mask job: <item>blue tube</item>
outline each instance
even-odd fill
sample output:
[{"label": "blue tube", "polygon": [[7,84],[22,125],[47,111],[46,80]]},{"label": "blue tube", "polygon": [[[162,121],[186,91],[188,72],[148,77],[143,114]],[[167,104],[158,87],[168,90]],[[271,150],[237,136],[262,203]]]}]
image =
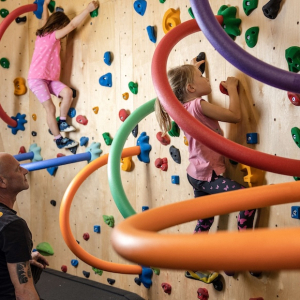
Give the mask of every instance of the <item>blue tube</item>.
[{"label": "blue tube", "polygon": [[16,155],[12,156],[18,161],[31,160],[34,158],[34,152],[26,152],[28,153],[23,153]]},{"label": "blue tube", "polygon": [[36,162],[31,163],[23,164],[21,166],[29,171],[33,171],[38,170],[64,165],[78,162],[87,160],[88,162],[91,158],[91,154],[90,152],[86,152],[84,153],[67,156],[60,157],[52,159]]}]

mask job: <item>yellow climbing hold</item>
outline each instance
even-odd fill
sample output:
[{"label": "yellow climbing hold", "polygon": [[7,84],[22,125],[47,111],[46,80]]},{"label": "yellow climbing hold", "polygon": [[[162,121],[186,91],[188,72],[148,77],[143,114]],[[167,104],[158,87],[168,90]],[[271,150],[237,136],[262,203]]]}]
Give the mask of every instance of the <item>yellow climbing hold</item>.
[{"label": "yellow climbing hold", "polygon": [[36,114],[32,114],[32,118],[35,122],[37,118]]},{"label": "yellow climbing hold", "polygon": [[121,162],[122,164],[121,168],[123,171],[130,172],[132,167],[132,157],[130,156],[128,157],[121,158]]},{"label": "yellow climbing hold", "polygon": [[246,174],[243,179],[244,181],[244,182],[248,183],[249,187],[259,186],[263,185],[264,181],[264,179],[265,171],[258,169],[242,164],[240,164],[240,167],[241,171],[246,173]]},{"label": "yellow climbing hold", "polygon": [[186,137],[184,135],[184,144],[188,146],[188,141]]},{"label": "yellow climbing hold", "polygon": [[2,211],[1,213],[0,211],[0,217],[4,216],[3,215]]},{"label": "yellow climbing hold", "polygon": [[14,85],[14,94],[18,96],[25,94],[27,91],[27,89],[25,83],[25,79],[21,77],[18,77],[13,81]]},{"label": "yellow climbing hold", "polygon": [[96,114],[98,114],[99,108],[98,106],[97,106],[93,108],[93,112]]},{"label": "yellow climbing hold", "polygon": [[122,96],[124,100],[128,100],[129,96],[129,93],[125,92],[127,93],[122,94]]},{"label": "yellow climbing hold", "polygon": [[180,15],[180,9],[174,10],[176,9],[171,8],[169,9],[168,9],[164,15],[162,24],[163,28],[165,34],[178,25],[181,24]]}]

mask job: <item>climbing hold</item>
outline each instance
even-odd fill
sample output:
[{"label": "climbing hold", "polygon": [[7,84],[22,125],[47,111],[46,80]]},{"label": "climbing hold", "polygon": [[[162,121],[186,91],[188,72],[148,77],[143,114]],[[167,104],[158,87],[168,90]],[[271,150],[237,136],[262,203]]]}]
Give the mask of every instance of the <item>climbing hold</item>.
[{"label": "climbing hold", "polygon": [[115,223],[114,217],[112,216],[103,215],[103,219],[106,224],[110,227],[113,228]]},{"label": "climbing hold", "polygon": [[100,77],[99,82],[101,86],[112,87],[112,74],[110,73],[108,73]]},{"label": "climbing hold", "polygon": [[9,11],[6,9],[1,9],[0,12],[1,17],[4,18],[9,14]]},{"label": "climbing hold", "polygon": [[25,147],[23,146],[21,146],[19,150],[18,154],[26,153]]},{"label": "climbing hold", "polygon": [[99,7],[97,8],[93,11],[90,13],[90,16],[93,18],[98,16],[98,13]]},{"label": "climbing hold", "polygon": [[94,274],[99,274],[97,275],[102,276],[103,272],[104,271],[97,268],[93,267],[92,266],[92,270],[96,273]]},{"label": "climbing hold", "polygon": [[142,206],[142,211],[150,210],[149,209],[149,207],[147,206]]},{"label": "climbing hold", "polygon": [[43,159],[40,153],[41,153],[41,147],[40,147],[36,145],[38,144],[34,143],[30,145],[28,152],[33,152],[34,154],[33,159],[31,161],[33,162],[42,161]]},{"label": "climbing hold", "polygon": [[147,4],[148,3],[144,0],[136,0],[134,3],[134,8],[137,13],[142,16],[143,16],[146,10]]},{"label": "climbing hold", "polygon": [[37,132],[33,131],[31,132],[32,136],[37,136]]},{"label": "climbing hold", "polygon": [[19,130],[24,131],[25,129],[24,124],[27,123],[27,120],[25,120],[26,116],[25,114],[21,115],[20,113],[17,113],[16,117],[10,117],[14,120],[17,121],[17,126],[15,127],[11,127],[13,126],[7,125],[9,126],[7,127],[12,129],[12,134],[16,135],[18,131]]},{"label": "climbing hold", "polygon": [[83,272],[82,272],[85,277],[88,278],[90,277],[90,272],[84,271],[83,269]]},{"label": "climbing hold", "polygon": [[146,27],[146,28],[148,35],[149,38],[151,42],[156,43],[156,35],[154,26],[150,26],[150,25]]},{"label": "climbing hold", "polygon": [[221,291],[223,288],[223,284],[218,273],[214,272],[210,272],[198,271],[195,272],[191,271],[186,271],[185,273],[185,277],[192,279],[201,281],[207,284],[213,283],[214,288],[219,291]]},{"label": "climbing hold", "polygon": [[155,160],[155,164],[156,168],[160,168],[163,171],[167,171],[168,169],[168,162],[167,158],[162,158],[164,159],[158,158]]},{"label": "climbing hold", "polygon": [[42,18],[43,8],[44,0],[35,0],[34,3],[35,4],[37,4],[37,9],[33,12],[38,19],[41,19]]},{"label": "climbing hold", "polygon": [[55,3],[56,5],[55,1],[51,0],[49,4],[48,3],[48,8],[51,13],[53,13],[55,8]]},{"label": "climbing hold", "polygon": [[292,93],[293,92],[288,92],[287,94],[289,99],[292,104],[296,106],[300,106],[300,94]]},{"label": "climbing hold", "polygon": [[258,39],[259,29],[260,28],[256,26],[248,29],[245,34],[245,40],[247,45],[251,48],[255,47],[257,43]]},{"label": "climbing hold", "polygon": [[83,235],[83,239],[86,241],[88,241],[90,237],[89,233],[84,233]]},{"label": "climbing hold", "polygon": [[[258,278],[259,277],[262,275],[262,272],[255,272],[249,271],[249,273],[253,276]],[[255,297],[254,299],[256,299]],[[258,299],[260,299],[259,297]]]},{"label": "climbing hold", "polygon": [[192,18],[193,19],[195,19],[195,17],[191,7],[188,9],[188,12]]},{"label": "climbing hold", "polygon": [[100,233],[101,232],[101,228],[100,225],[94,225],[94,232],[96,233]]},{"label": "climbing hold", "polygon": [[266,17],[270,19],[275,19],[277,16],[280,9],[280,4],[282,0],[270,0],[269,2],[262,7],[263,12]]},{"label": "climbing hold", "polygon": [[163,17],[162,27],[165,34],[169,32],[172,29],[181,23],[180,16],[180,9],[174,10],[176,9],[170,8],[165,13]]},{"label": "climbing hold", "polygon": [[130,172],[132,167],[132,157],[130,156],[128,157],[121,158],[121,162],[122,164],[121,168],[123,171]]},{"label": "climbing hold", "polygon": [[181,162],[181,157],[179,149],[175,148],[177,147],[171,146],[169,150],[171,156],[176,163],[180,164]]},{"label": "climbing hold", "polygon": [[37,118],[36,114],[32,114],[32,118],[35,122]]},{"label": "climbing hold", "polygon": [[70,150],[72,154],[76,154],[77,152],[78,145],[70,148],[68,148],[69,152]]},{"label": "climbing hold", "polygon": [[197,291],[197,293],[198,299],[203,300],[208,300],[209,298],[208,290],[205,288],[199,288]]},{"label": "climbing hold", "polygon": [[107,282],[111,285],[113,285],[115,282],[115,280],[110,278],[107,278]]},{"label": "climbing hold", "polygon": [[125,109],[121,109],[119,112],[119,117],[122,122],[124,122],[129,115],[127,111]]},{"label": "climbing hold", "polygon": [[86,117],[81,115],[78,115],[76,118],[76,120],[79,124],[86,125],[88,124],[88,121]]},{"label": "climbing hold", "polygon": [[128,86],[130,90],[133,94],[137,94],[138,92],[138,83],[135,83],[131,81],[132,82],[129,82]]},{"label": "climbing hold", "polygon": [[94,160],[98,158],[103,151],[100,148],[101,144],[99,143],[93,142],[90,146],[86,148],[86,152],[90,152],[91,154],[91,161],[90,159],[89,163]]},{"label": "climbing hold", "polygon": [[227,90],[220,82],[219,87],[220,92],[226,95],[229,95]]},{"label": "climbing hold", "polygon": [[51,200],[50,203],[51,205],[55,207],[56,205],[56,201],[55,200]]},{"label": "climbing hold", "polygon": [[143,267],[142,268],[142,272],[143,273],[139,274],[139,279],[143,284],[146,288],[150,288],[152,284],[152,278],[151,280],[153,273],[153,272],[151,268]]},{"label": "climbing hold", "polygon": [[58,12],[64,12],[64,9],[60,7],[56,7],[55,11]]},{"label": "climbing hold", "polygon": [[72,107],[71,108],[70,107],[68,111],[68,115],[70,118],[74,118],[76,115],[76,109]]},{"label": "climbing hold", "polygon": [[243,8],[246,15],[249,16],[252,12],[254,10],[258,7],[258,0],[243,0]]},{"label": "climbing hold", "polygon": [[149,153],[150,153],[152,147],[151,146],[149,143],[149,136],[146,135],[146,132],[142,132],[138,139],[137,140],[137,146],[140,146],[141,152],[138,156],[137,156],[139,160],[145,163],[149,163],[150,161]]},{"label": "climbing hold", "polygon": [[160,168],[162,164],[162,159],[161,158],[157,158],[155,161],[155,163],[154,163],[156,168]]},{"label": "climbing hold", "polygon": [[173,175],[172,174],[171,179],[172,184],[179,184],[179,176],[177,175]]},{"label": "climbing hold", "polygon": [[233,6],[222,5],[217,14],[223,16],[223,22],[222,26],[226,33],[233,39],[241,34],[239,27],[241,23],[241,19],[237,18],[236,17],[237,8]]},{"label": "climbing hold", "polygon": [[39,243],[36,248],[39,253],[44,256],[52,256],[54,253],[54,251],[50,244],[46,242],[41,242],[43,243]]},{"label": "climbing hold", "polygon": [[179,137],[180,133],[180,129],[175,121],[172,121],[171,129],[172,130],[168,131],[168,134],[172,137]]},{"label": "climbing hold", "polygon": [[129,96],[129,93],[125,92],[127,93],[123,93],[122,96],[124,100],[128,100]]},{"label": "climbing hold", "polygon": [[163,2],[164,4],[166,0],[159,0],[159,2],[163,4]]},{"label": "climbing hold", "polygon": [[171,294],[171,290],[172,288],[170,284],[166,283],[162,283],[161,285],[165,293],[169,294],[170,295]]},{"label": "climbing hold", "polygon": [[62,265],[61,267],[61,271],[65,273],[67,272],[67,266],[66,265]]},{"label": "climbing hold", "polygon": [[169,135],[167,133],[163,136],[162,137],[162,132],[159,132],[156,134],[156,138],[160,141],[161,144],[167,146],[165,145],[169,145],[171,141]]},{"label": "climbing hold", "polygon": [[72,91],[72,96],[73,100],[75,97],[76,99],[77,93],[76,89],[72,88],[70,88]]},{"label": "climbing hold", "polygon": [[293,127],[291,130],[292,137],[294,141],[300,149],[300,129],[296,127]]},{"label": "climbing hold", "polygon": [[72,259],[71,261],[71,265],[75,267],[77,267],[79,262],[78,261],[77,259]]},{"label": "climbing hold", "polygon": [[109,66],[111,65],[111,53],[108,51],[104,53],[104,58],[103,58],[105,63]]},{"label": "climbing hold", "polygon": [[50,167],[46,169],[48,173],[52,176],[55,176],[55,174],[58,168],[58,166],[54,166],[56,167]]},{"label": "climbing hold", "polygon": [[18,77],[13,81],[14,85],[14,94],[18,96],[23,95],[27,92],[27,89],[25,83],[25,79],[20,77]]},{"label": "climbing hold", "polygon": [[137,277],[136,276],[134,280],[136,284],[140,286],[141,284],[141,280]]},{"label": "climbing hold", "polygon": [[159,268],[151,267],[151,268],[156,275],[160,275],[160,269]]},{"label": "climbing hold", "polygon": [[184,138],[184,143],[187,147],[188,145],[188,141],[185,135]]},{"label": "climbing hold", "polygon": [[87,142],[88,144],[89,138],[84,136],[80,138],[80,146],[86,146]]},{"label": "climbing hold", "polygon": [[17,24],[21,23],[25,23],[27,21],[27,17],[25,16],[23,17],[18,17],[15,19],[16,23],[19,23]]},{"label": "climbing hold", "polygon": [[294,46],[293,46],[285,50],[285,56],[288,64],[289,70],[289,71],[294,72],[296,73],[300,71],[300,47]]},{"label": "climbing hold", "polygon": [[[205,54],[204,52],[200,52],[196,59],[197,62],[204,60],[205,60]],[[205,62],[203,63],[199,66],[199,69],[203,75],[204,71],[205,72]]]},{"label": "climbing hold", "polygon": [[249,187],[258,186],[262,185],[264,180],[264,176],[265,172],[262,170],[257,169],[253,167],[248,166],[243,164],[240,164],[240,167],[241,171],[246,173],[246,174],[243,179],[244,181],[244,182],[248,183]]},{"label": "climbing hold", "polygon": [[65,154],[59,153],[57,155],[57,159],[58,157],[62,157],[66,155]]},{"label": "climbing hold", "polygon": [[258,134],[256,133],[248,133],[246,134],[247,140],[247,144],[257,144],[258,140]]},{"label": "climbing hold", "polygon": [[4,68],[8,69],[10,65],[10,63],[8,59],[6,58],[1,58],[0,61],[0,65]]},{"label": "climbing hold", "polygon": [[233,165],[237,165],[239,163],[233,160],[229,159],[229,162]]},{"label": "climbing hold", "polygon": [[102,134],[103,137],[106,144],[107,145],[111,145],[113,140],[110,136],[109,132],[106,132]]},{"label": "climbing hold", "polygon": [[300,219],[300,206],[292,206],[291,209],[291,217],[296,219]]},{"label": "climbing hold", "polygon": [[138,134],[138,123],[132,131],[133,136],[136,138]]},{"label": "climbing hold", "polygon": [[98,114],[99,108],[98,106],[97,106],[93,108],[93,112],[96,114]]}]

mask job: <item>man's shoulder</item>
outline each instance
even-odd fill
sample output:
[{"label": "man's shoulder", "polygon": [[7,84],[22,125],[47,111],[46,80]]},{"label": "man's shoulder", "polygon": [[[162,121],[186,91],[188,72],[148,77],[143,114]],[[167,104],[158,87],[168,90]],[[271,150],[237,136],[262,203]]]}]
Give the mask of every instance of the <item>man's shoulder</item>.
[{"label": "man's shoulder", "polygon": [[15,212],[4,205],[3,206],[0,202],[0,232],[2,231],[4,227],[5,227],[9,224],[16,221],[23,222],[23,219],[18,216],[17,216]]}]

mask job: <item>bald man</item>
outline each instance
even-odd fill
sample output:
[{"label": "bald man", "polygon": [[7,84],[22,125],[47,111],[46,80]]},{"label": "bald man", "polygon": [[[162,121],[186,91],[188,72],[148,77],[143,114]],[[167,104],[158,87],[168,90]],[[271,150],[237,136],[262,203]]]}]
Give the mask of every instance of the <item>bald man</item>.
[{"label": "bald man", "polygon": [[40,299],[35,287],[31,269],[31,265],[40,269],[44,269],[48,263],[46,259],[37,252],[32,252],[33,243],[32,242],[32,236],[25,220],[17,216],[16,212],[13,208],[18,193],[29,188],[29,185],[26,178],[27,170],[21,167],[19,163],[14,157],[9,154],[0,152],[0,300],[35,300]]}]

